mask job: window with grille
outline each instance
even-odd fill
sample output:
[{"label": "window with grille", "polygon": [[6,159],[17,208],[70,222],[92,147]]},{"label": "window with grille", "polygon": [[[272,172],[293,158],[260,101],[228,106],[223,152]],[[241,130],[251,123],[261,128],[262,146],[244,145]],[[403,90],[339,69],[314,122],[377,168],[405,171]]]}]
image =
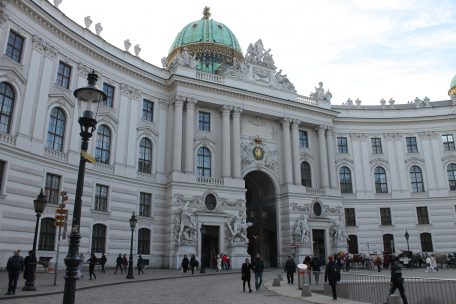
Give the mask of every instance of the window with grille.
[{"label": "window with grille", "polygon": [[95,201],[94,210],[106,212],[108,211],[108,186],[98,184],[96,185],[95,196]]},{"label": "window with grille", "polygon": [[420,236],[420,241],[422,250],[420,251],[425,252],[433,252],[434,250],[433,251],[432,237],[430,233],[421,233]]},{"label": "window with grille", "polygon": [[154,113],[154,104],[152,101],[145,99],[143,100],[142,119],[144,120],[152,122],[154,121],[153,117]]},{"label": "window with grille", "polygon": [[301,165],[301,181],[303,186],[311,188],[312,187],[311,168],[309,163],[307,162],[302,162]]},{"label": "window with grille", "polygon": [[356,226],[356,219],[355,212],[355,208],[344,208],[345,218],[346,227],[347,226]]},{"label": "window with grille", "polygon": [[150,248],[151,234],[150,230],[145,228],[142,228],[138,230],[138,254],[150,254]]},{"label": "window with grille", "polygon": [[199,111],[198,114],[198,130],[210,132],[210,113]]},{"label": "window with grille", "polygon": [[454,163],[452,163],[447,166],[447,173],[448,177],[449,187],[451,191],[455,191],[456,189],[456,164]]},{"label": "window with grille", "polygon": [[389,208],[380,208],[381,225],[384,226],[391,226],[392,224],[391,209]]},{"label": "window with grille", "polygon": [[17,62],[21,62],[24,45],[24,38],[15,32],[14,31],[10,31],[7,44],[6,52],[6,56],[12,59]]},{"label": "window with grille", "polygon": [[55,223],[55,219],[51,218],[44,218],[41,220],[40,229],[39,241],[38,250],[54,251],[55,249],[56,228],[54,224]]},{"label": "window with grille", "polygon": [[308,148],[308,135],[307,131],[299,130],[299,143],[300,147],[304,148]]},{"label": "window with grille", "polygon": [[209,149],[205,147],[199,147],[197,151],[197,176],[206,177],[211,177],[211,153]]},{"label": "window with grille", "polygon": [[50,204],[59,204],[60,184],[61,177],[60,176],[48,173],[46,176],[45,191],[47,198],[47,203]]},{"label": "window with grille", "polygon": [[339,173],[340,185],[341,193],[353,193],[352,185],[352,181],[351,172],[349,168],[344,166],[340,168]]},{"label": "window with grille", "polygon": [[103,103],[105,106],[113,108],[114,92],[115,87],[105,83],[103,85],[103,92],[106,94],[107,98]]},{"label": "window with grille", "polygon": [[91,252],[94,253],[105,253],[106,245],[106,226],[102,224],[94,224],[92,230],[92,241]]},{"label": "window with grille", "polygon": [[387,181],[386,176],[386,172],[384,168],[380,167],[376,167],[374,170],[374,177],[376,193],[388,193]]},{"label": "window with grille", "polygon": [[417,214],[418,224],[424,225],[425,224],[429,224],[428,208],[426,207],[416,207]]},{"label": "window with grille", "polygon": [[66,89],[69,89],[71,73],[71,67],[68,65],[62,62],[59,62],[58,70],[57,75],[56,84]]},{"label": "window with grille", "polygon": [[145,138],[142,138],[140,142],[139,148],[138,167],[138,172],[149,174],[151,174],[152,170],[152,143],[149,139]]},{"label": "window with grille", "polygon": [[348,247],[348,252],[351,254],[357,254],[359,253],[358,246],[358,240],[357,235],[348,235],[348,241],[347,239]]},{"label": "window with grille", "polygon": [[416,137],[406,137],[406,142],[407,152],[410,153],[418,153],[418,151]]},{"label": "window with grille", "polygon": [[338,153],[348,153],[348,146],[347,137],[337,137],[337,141]]},{"label": "window with grille", "polygon": [[63,151],[65,128],[66,118],[64,113],[62,109],[56,107],[52,109],[49,121],[47,139],[47,148],[53,150],[61,152]]},{"label": "window with grille", "polygon": [[381,154],[383,153],[382,150],[381,138],[371,138],[371,142],[372,152],[374,154]]},{"label": "window with grille", "polygon": [[109,164],[110,160],[111,135],[111,131],[109,129],[106,125],[102,125],[98,128],[97,133],[96,148],[95,157],[97,162],[100,163],[105,164]]},{"label": "window with grille", "polygon": [[9,84],[5,82],[1,82],[0,85],[0,132],[9,134],[14,106],[15,98],[15,93],[13,87]]},{"label": "window with grille", "polygon": [[141,192],[140,194],[139,213],[140,216],[149,217],[151,216],[152,196],[150,193],[145,193]]},{"label": "window with grille", "polygon": [[424,192],[424,185],[422,171],[420,167],[416,166],[412,166],[410,169],[410,176],[412,192]]},{"label": "window with grille", "polygon": [[384,252],[390,254],[394,253],[395,250],[394,237],[392,234],[386,234],[384,235],[383,236],[383,240]]},{"label": "window with grille", "polygon": [[451,151],[455,150],[455,146],[454,139],[452,134],[444,134],[446,135],[442,135],[442,139],[445,152],[446,151]]}]

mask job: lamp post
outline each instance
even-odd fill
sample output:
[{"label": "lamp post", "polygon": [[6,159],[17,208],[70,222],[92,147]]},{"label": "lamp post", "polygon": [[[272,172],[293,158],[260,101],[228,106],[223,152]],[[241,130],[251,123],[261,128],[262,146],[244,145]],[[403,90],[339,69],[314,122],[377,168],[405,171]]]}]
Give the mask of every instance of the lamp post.
[{"label": "lamp post", "polygon": [[133,270],[133,236],[136,225],[137,224],[137,220],[134,212],[133,212],[131,217],[129,221],[130,221],[131,235],[130,253],[128,270],[127,279],[134,279]]},{"label": "lamp post", "polygon": [[404,234],[407,244],[407,250],[410,251],[409,244],[409,234],[407,230],[406,229],[405,236]]},{"label": "lamp post", "polygon": [[89,107],[77,121],[80,125],[81,149],[75,197],[71,232],[69,238],[69,244],[68,253],[65,259],[66,271],[63,302],[65,304],[75,304],[75,299],[76,283],[79,264],[82,262],[79,257],[80,229],[81,210],[85,170],[85,164],[88,159],[87,151],[88,147],[88,142],[96,128],[96,122],[95,116],[92,110],[92,105],[103,101],[107,99],[106,94],[98,88],[96,84],[98,77],[93,70],[88,76],[88,85],[84,87],[74,90],[74,96],[81,102],[87,102]]},{"label": "lamp post", "polygon": [[32,259],[34,259],[35,260],[31,263],[35,262],[31,269],[32,270],[29,276],[27,276],[25,285],[23,288],[24,291],[35,291],[36,289],[34,285],[35,278],[36,264],[36,256],[35,252],[36,250],[37,236],[39,221],[40,217],[44,210],[47,203],[47,201],[44,195],[43,194],[43,190],[42,188],[39,194],[35,200],[33,201],[36,214],[36,223],[34,235],[33,248],[32,247],[33,254]]},{"label": "lamp post", "polygon": [[203,222],[200,228],[201,238],[201,262],[200,273],[205,273],[205,266],[204,261],[205,261],[204,257],[203,244],[204,235],[206,231],[206,229],[204,225],[204,223]]}]

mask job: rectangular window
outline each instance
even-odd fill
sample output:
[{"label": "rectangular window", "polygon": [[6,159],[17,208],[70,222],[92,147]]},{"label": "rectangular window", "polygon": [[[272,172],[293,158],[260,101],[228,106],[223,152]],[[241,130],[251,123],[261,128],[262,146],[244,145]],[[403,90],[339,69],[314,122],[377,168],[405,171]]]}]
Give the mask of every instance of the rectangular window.
[{"label": "rectangular window", "polygon": [[442,135],[442,139],[444,147],[444,151],[453,151],[455,150],[455,146],[454,139],[452,134],[444,134],[446,135]]},{"label": "rectangular window", "polygon": [[50,204],[59,204],[60,183],[60,181],[61,177],[57,175],[47,173],[46,178],[45,191],[47,198],[47,202]]},{"label": "rectangular window", "polygon": [[21,62],[22,55],[24,44],[24,38],[12,31],[10,31],[6,50],[6,56],[12,59],[17,62]]},{"label": "rectangular window", "polygon": [[101,185],[97,184],[96,187],[95,200],[95,204],[94,209],[98,211],[102,211],[107,212],[108,210],[108,186]]},{"label": "rectangular window", "polygon": [[338,153],[348,153],[348,149],[347,138],[345,137],[337,137],[337,141]]},{"label": "rectangular window", "polygon": [[108,107],[113,107],[114,91],[114,87],[108,84],[104,83],[103,86],[103,91],[107,96],[107,97],[106,101],[103,101],[103,104]]},{"label": "rectangular window", "polygon": [[69,89],[70,80],[71,72],[71,67],[68,65],[60,61],[59,64],[57,75],[57,79],[56,81],[57,85],[58,85],[66,89]]},{"label": "rectangular window", "polygon": [[299,143],[300,147],[307,148],[308,148],[308,135],[307,131],[299,130]]},{"label": "rectangular window", "polygon": [[200,111],[198,114],[198,130],[210,132],[210,113]]},{"label": "rectangular window", "polygon": [[2,160],[0,160],[0,194],[3,193],[4,188],[5,178],[6,162]]},{"label": "rectangular window", "polygon": [[375,154],[381,154],[383,153],[382,150],[381,138],[371,138],[372,153]]},{"label": "rectangular window", "polygon": [[427,207],[416,207],[417,212],[418,224],[424,225],[425,224],[429,224],[428,210]]},{"label": "rectangular window", "polygon": [[409,153],[418,153],[418,151],[416,137],[406,137],[406,141],[407,151]]},{"label": "rectangular window", "polygon": [[148,121],[153,122],[154,107],[154,103],[152,101],[145,99],[144,98],[143,102],[142,119]]},{"label": "rectangular window", "polygon": [[149,217],[151,216],[151,209],[152,195],[149,193],[145,193],[141,192],[140,195],[139,214],[140,216]]},{"label": "rectangular window", "polygon": [[391,210],[390,208],[380,208],[381,224],[383,226],[390,226],[392,225]]},{"label": "rectangular window", "polygon": [[344,208],[345,218],[346,227],[347,226],[356,226],[355,208]]}]

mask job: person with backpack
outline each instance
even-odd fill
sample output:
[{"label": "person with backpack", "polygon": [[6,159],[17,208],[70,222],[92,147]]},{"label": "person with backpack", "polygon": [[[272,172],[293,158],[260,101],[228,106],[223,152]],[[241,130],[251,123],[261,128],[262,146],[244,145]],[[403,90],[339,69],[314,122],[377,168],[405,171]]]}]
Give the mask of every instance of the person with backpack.
[{"label": "person with backpack", "polygon": [[397,260],[393,258],[392,260],[391,269],[391,275],[390,288],[389,295],[395,294],[394,293],[397,288],[398,288],[403,302],[403,304],[409,304],[405,295],[404,284],[404,280],[402,276],[402,272]]},{"label": "person with backpack", "polygon": [[329,281],[329,285],[331,286],[333,297],[333,299],[337,299],[337,292],[336,288],[337,282],[341,280],[340,270],[336,263],[335,264],[333,255],[328,257],[329,262],[326,266],[325,273],[325,279],[324,277],[325,283]]},{"label": "person with backpack", "polygon": [[119,254],[116,260],[116,268],[114,274],[116,274],[118,269],[120,269],[122,275],[123,273],[122,260],[122,256],[119,252]]},{"label": "person with backpack", "polygon": [[14,255],[9,258],[7,262],[7,269],[9,282],[8,283],[8,290],[6,294],[4,295],[15,295],[15,293],[20,272],[24,270],[24,261],[22,257],[20,255],[20,250],[15,250]]}]

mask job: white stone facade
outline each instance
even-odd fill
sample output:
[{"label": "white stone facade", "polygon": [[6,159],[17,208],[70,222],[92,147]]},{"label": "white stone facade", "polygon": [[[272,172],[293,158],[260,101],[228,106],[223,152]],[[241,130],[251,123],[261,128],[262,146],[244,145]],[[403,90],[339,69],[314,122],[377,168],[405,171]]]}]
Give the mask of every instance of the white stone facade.
[{"label": "white stone facade", "polygon": [[[13,249],[30,250],[32,245],[36,219],[33,209],[33,201],[41,188],[46,188],[46,175],[51,174],[60,178],[59,189],[69,194],[68,207],[71,219],[79,162],[80,142],[78,119],[82,109],[73,96],[73,90],[86,85],[87,75],[93,68],[99,76],[98,85],[108,84],[114,88],[113,107],[101,105],[97,114],[98,127],[105,125],[112,135],[107,163],[87,164],[81,222],[81,250],[86,256],[91,250],[94,224],[102,224],[106,228],[105,251],[111,266],[118,254],[129,251],[131,234],[128,220],[132,212],[139,214],[141,192],[151,196],[150,216],[140,216],[134,236],[134,254],[138,253],[138,229],[150,231],[149,254],[143,254],[152,267],[178,268],[183,254],[201,255],[202,245],[200,230],[202,224],[216,228],[219,251],[232,255],[233,267],[238,267],[248,252],[243,238],[230,236],[229,224],[234,215],[247,211],[245,176],[253,172],[263,172],[273,185],[276,238],[276,259],[279,264],[292,251],[301,257],[313,253],[314,230],[322,231],[325,255],[348,248],[343,233],[356,238],[359,253],[384,250],[383,235],[392,235],[396,251],[408,248],[403,234],[408,230],[410,251],[422,251],[421,233],[430,233],[433,252],[447,252],[456,250],[455,220],[456,190],[450,188],[448,169],[456,160],[454,146],[446,150],[441,136],[456,137],[456,107],[450,100],[424,103],[365,106],[351,104],[334,106],[326,99],[297,95],[288,79],[285,86],[266,86],[235,74],[220,76],[202,73],[188,67],[179,66],[170,71],[152,65],[107,43],[97,34],[72,22],[48,1],[28,0],[1,0],[0,5],[0,83],[6,83],[14,89],[14,104],[8,132],[0,132],[0,159],[4,165],[0,189],[0,266],[4,266]],[[57,107],[64,112],[65,122],[62,152],[46,148],[51,111]],[[152,143],[151,173],[138,172],[139,145],[144,137]],[[11,31],[25,39],[19,62],[6,55],[8,39]],[[202,146],[210,152],[210,176],[198,176],[197,152]],[[340,174],[342,166],[350,169],[353,193],[341,193]],[[57,83],[59,62],[71,68],[68,90]],[[96,210],[97,184],[107,187],[107,208],[102,211]],[[414,165],[422,171],[422,189],[414,191],[410,170]],[[310,166],[311,187],[302,186],[301,164],[305,160]],[[210,115],[209,131],[199,129],[200,111]],[[143,119],[143,100],[153,102],[152,119]],[[54,217],[57,204],[48,204],[41,219]],[[384,169],[386,179],[376,185],[374,178],[377,166]],[[417,217],[417,207],[427,207],[428,224]],[[381,208],[389,208],[391,223],[381,223]],[[95,156],[98,137],[95,133],[89,144],[89,153]],[[408,153],[406,138],[415,138],[417,151]],[[217,201],[213,209],[205,207],[205,199],[212,194]],[[302,147],[299,138],[300,131],[307,132],[308,146]],[[338,150],[338,138],[346,138],[346,154]],[[184,206],[190,209],[187,219],[176,218]],[[55,250],[38,250],[38,256],[55,256]],[[354,222],[347,223],[347,208],[354,208]],[[61,259],[66,255],[67,240],[62,240]],[[373,138],[382,149],[373,152]],[[386,187],[386,191],[377,194],[376,187]],[[306,223],[298,221],[304,215]],[[251,71],[257,71],[252,62]]]}]

